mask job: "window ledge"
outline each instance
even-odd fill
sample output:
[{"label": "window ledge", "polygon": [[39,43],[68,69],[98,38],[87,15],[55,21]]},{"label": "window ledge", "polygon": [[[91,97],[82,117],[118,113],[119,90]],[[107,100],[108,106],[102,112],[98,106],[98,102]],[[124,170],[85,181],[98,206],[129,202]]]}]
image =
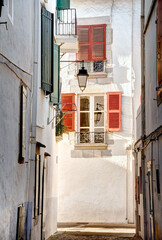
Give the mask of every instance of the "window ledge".
[{"label": "window ledge", "polygon": [[84,143],[86,144],[76,144],[74,147],[75,150],[103,150],[107,149],[107,144],[97,143],[92,143],[94,144],[88,143]]},{"label": "window ledge", "polygon": [[109,75],[105,72],[96,73],[98,72],[94,73],[89,73],[89,79],[102,78],[107,78],[107,75]]}]

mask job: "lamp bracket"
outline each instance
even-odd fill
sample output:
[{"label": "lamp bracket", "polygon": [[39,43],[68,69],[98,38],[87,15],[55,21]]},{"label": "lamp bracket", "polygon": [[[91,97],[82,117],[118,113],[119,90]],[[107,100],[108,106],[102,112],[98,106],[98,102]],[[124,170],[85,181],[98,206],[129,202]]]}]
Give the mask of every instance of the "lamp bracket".
[{"label": "lamp bracket", "polygon": [[[77,111],[77,108],[75,103],[55,103],[52,105],[57,105],[57,110],[56,115],[49,121],[48,119],[47,125],[49,125],[62,111],[62,110],[66,111],[63,115],[63,116],[60,120],[56,125],[56,127],[59,123],[68,112]],[[64,109],[64,108],[67,104],[70,105],[74,105],[75,107],[75,109]],[[60,108],[59,109],[59,105],[64,105]]]}]

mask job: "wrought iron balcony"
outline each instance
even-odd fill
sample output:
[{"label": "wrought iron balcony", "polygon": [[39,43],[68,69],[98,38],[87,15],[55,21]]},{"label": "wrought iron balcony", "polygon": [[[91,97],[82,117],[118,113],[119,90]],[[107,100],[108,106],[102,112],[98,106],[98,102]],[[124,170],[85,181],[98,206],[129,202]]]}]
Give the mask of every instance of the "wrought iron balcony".
[{"label": "wrought iron balcony", "polygon": [[70,35],[68,36],[73,35],[73,36],[77,35],[77,24],[76,9],[70,8],[72,9],[69,9],[57,10],[56,28],[56,35],[65,36]]},{"label": "wrought iron balcony", "polygon": [[105,143],[105,132],[76,132],[76,144],[82,144],[89,143],[93,144],[98,143]]}]

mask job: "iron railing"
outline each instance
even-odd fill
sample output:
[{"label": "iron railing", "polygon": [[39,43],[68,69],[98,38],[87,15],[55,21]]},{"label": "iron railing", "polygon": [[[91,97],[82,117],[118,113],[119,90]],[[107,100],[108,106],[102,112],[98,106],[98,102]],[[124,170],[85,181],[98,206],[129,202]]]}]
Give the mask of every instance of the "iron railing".
[{"label": "iron railing", "polygon": [[69,35],[77,35],[77,24],[76,9],[70,8],[72,9],[69,9],[57,10],[56,26],[56,35],[60,35],[64,36]]},{"label": "iron railing", "polygon": [[76,132],[76,144],[91,143],[105,143],[105,132]]}]

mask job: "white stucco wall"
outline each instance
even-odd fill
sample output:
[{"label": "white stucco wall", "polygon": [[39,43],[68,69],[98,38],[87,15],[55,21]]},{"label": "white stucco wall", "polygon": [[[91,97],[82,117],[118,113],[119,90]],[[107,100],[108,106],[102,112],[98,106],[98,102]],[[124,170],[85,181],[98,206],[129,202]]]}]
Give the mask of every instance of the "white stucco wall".
[{"label": "white stucco wall", "polygon": [[[34,207],[34,196],[35,158],[31,159],[33,148],[31,143],[42,142],[47,148],[41,148],[40,152],[41,156],[41,182],[44,156],[44,152],[48,152],[51,156],[46,158],[46,191],[44,207],[44,220],[46,223],[44,227],[46,239],[56,231],[57,215],[57,174],[56,153],[55,130],[53,123],[47,125],[47,119],[53,117],[53,106],[49,106],[49,97],[46,97],[44,93],[41,89],[41,4],[45,5],[49,11],[55,13],[55,1],[48,0],[48,4],[44,4],[44,1],[37,1],[39,19],[36,33],[38,38],[38,62],[33,57],[35,52],[34,45],[34,21],[37,17],[34,11],[34,1],[17,1],[13,1],[13,17],[8,16],[8,1],[4,1],[4,5],[2,11],[1,21],[7,21],[8,30],[6,30],[5,25],[0,25],[0,55],[0,83],[0,99],[1,103],[0,110],[0,197],[0,239],[4,240],[9,239],[16,239],[17,217],[17,210],[19,205],[25,205],[28,201],[32,202],[32,207]],[[28,95],[27,100],[26,125],[26,156],[24,164],[18,164],[19,142],[19,128],[20,82],[26,86]],[[33,98],[34,100],[33,91],[34,79],[38,81],[37,88],[37,105],[34,114],[37,115],[36,128],[36,140],[30,130],[36,126],[32,121]],[[36,221],[33,218],[33,209],[32,211],[32,228],[31,235],[32,239],[40,239],[41,229],[41,214]],[[38,66],[38,72],[33,72],[33,60]],[[39,77],[35,79],[33,74],[35,74]],[[22,70],[26,71],[28,74],[24,73]],[[40,189],[43,187],[41,183]]]},{"label": "white stucco wall", "polygon": [[[52,121],[55,114],[53,105],[50,104],[49,95],[46,96],[44,91],[41,88],[41,9],[42,3],[46,8],[46,9],[55,15],[56,4],[55,1],[48,0],[48,3],[44,3],[44,1],[40,0],[39,11],[39,24],[37,28],[38,38],[39,39],[38,44],[38,73],[37,96],[37,105],[36,136],[36,141],[40,142],[46,146],[46,148],[42,148],[41,151],[42,160],[41,167],[41,171],[42,173],[43,165],[44,153],[47,152],[52,156],[47,157],[45,161],[46,162],[45,173],[46,179],[45,179],[44,214],[44,227],[43,229],[46,239],[56,232],[57,228],[57,164],[56,160],[57,154],[56,150],[55,127],[55,120]],[[38,226],[33,228],[33,239],[40,238],[41,216],[39,216]],[[47,121],[51,121],[49,125]]]},{"label": "white stucco wall", "polygon": [[[17,210],[19,205],[26,204],[28,200],[28,191],[29,157],[29,143],[30,125],[31,99],[32,77],[11,64],[13,63],[30,74],[32,74],[32,36],[31,32],[32,26],[32,1],[24,2],[26,1],[14,1],[14,12],[12,22],[8,16],[8,8],[7,1],[4,1],[4,5],[2,8],[2,12],[1,21],[7,21],[7,31],[5,25],[0,25],[0,55],[0,80],[0,99],[1,103],[0,110],[0,197],[0,210],[1,214],[0,221],[0,238],[3,240],[16,238],[17,218]],[[19,125],[20,91],[20,83],[26,84],[27,96],[26,135],[26,147],[25,164],[18,164],[19,144]],[[12,63],[9,62],[5,57],[9,59]]]},{"label": "white stucco wall", "polygon": [[[89,78],[84,94],[113,92],[122,91],[122,129],[120,132],[107,134],[107,142],[108,146],[107,150],[75,150],[74,145],[73,134],[65,135],[63,141],[59,143],[59,165],[59,195],[58,218],[58,222],[97,222],[120,223],[134,222],[134,162],[131,151],[131,147],[135,130],[134,118],[133,114],[140,104],[140,64],[139,60],[140,56],[140,1],[101,1],[93,1],[89,0],[85,2],[77,0],[78,1],[71,1],[71,6],[77,9],[78,25],[95,24],[107,24],[106,43],[106,49],[107,60],[106,65],[107,77],[103,78]],[[78,86],[77,80],[74,76],[76,66],[73,64],[61,63],[61,74],[63,85],[61,90],[65,93],[71,92],[76,94],[76,104],[77,102],[77,97],[81,92]],[[67,54],[61,59],[76,59],[75,54]],[[77,128],[77,112],[76,114],[76,130]]]}]

